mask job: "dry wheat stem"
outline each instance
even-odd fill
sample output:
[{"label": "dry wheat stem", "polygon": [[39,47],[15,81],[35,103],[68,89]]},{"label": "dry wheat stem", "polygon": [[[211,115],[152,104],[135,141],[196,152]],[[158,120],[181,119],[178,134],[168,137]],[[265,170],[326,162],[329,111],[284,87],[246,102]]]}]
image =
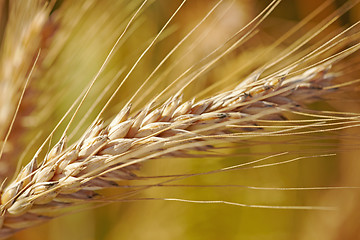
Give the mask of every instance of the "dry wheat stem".
[{"label": "dry wheat stem", "polygon": [[[302,110],[299,106],[306,102],[312,101],[323,94],[333,92],[338,85],[332,85],[331,81],[343,74],[330,68],[358,50],[360,43],[354,44],[344,50],[341,48],[359,38],[355,34],[353,39],[342,36],[355,27],[357,23],[342,32],[285,67],[261,79],[259,74],[274,64],[269,63],[233,89],[202,100],[183,100],[182,92],[196,79],[210,69],[222,58],[252,36],[258,26],[277,5],[280,1],[274,0],[250,23],[234,35],[227,44],[219,47],[201,61],[201,65],[192,66],[174,81],[169,87],[154,97],[152,101],[134,114],[131,105],[135,97],[167,59],[208,16],[207,14],[169,53],[154,70],[114,119],[108,125],[99,119],[106,105],[89,128],[77,142],[69,146],[66,135],[73,120],[92,87],[107,65],[114,51],[132,23],[147,1],[143,2],[130,19],[124,30],[113,46],[99,70],[89,85],[77,99],[30,162],[19,171],[13,180],[9,181],[1,193],[0,239],[16,232],[55,217],[54,211],[79,204],[95,201],[110,201],[106,197],[102,197],[98,190],[121,186],[122,181],[139,179],[135,173],[142,162],[166,156],[177,157],[187,157],[188,150],[207,151],[223,141],[239,141],[248,138],[266,135],[273,136],[304,134],[315,131],[302,129],[316,127],[329,127],[321,131],[332,131],[336,129],[358,126],[359,115],[338,116],[333,113],[312,114]],[[40,153],[55,131],[72,109],[76,109],[60,140],[46,155],[44,159],[40,159]],[[318,118],[300,126],[292,125],[279,126],[280,130],[273,126],[259,123],[291,123],[282,115],[289,112],[307,115]],[[281,57],[279,61],[291,55],[325,28],[338,17],[339,13],[345,12],[350,6],[346,5],[327,20],[329,24],[323,23],[322,27],[316,27],[310,35],[304,37],[306,43],[295,45]],[[134,63],[124,78],[119,87],[126,81],[146,53],[155,43],[185,2],[184,0]],[[301,157],[275,163],[251,166],[247,168],[264,168],[297,161],[306,157]],[[241,206],[264,207],[270,206],[248,205],[223,201],[200,201],[204,203],[219,203]],[[226,171],[263,161],[262,160],[225,168],[218,171]],[[163,186],[169,182],[179,180],[175,178],[155,185],[144,186],[143,189],[155,186]],[[167,94],[167,89],[174,94],[165,101],[158,101]],[[115,199],[123,200],[139,191],[137,190]],[[166,198],[171,201],[201,202],[190,200]],[[175,83],[184,83],[181,87],[173,87]],[[295,69],[305,61],[305,66],[300,69]],[[323,53],[328,50],[333,52],[330,56]],[[271,131],[265,131],[268,126],[276,129]],[[307,64],[311,60],[317,60],[316,64]],[[197,175],[192,174],[179,177],[184,178]],[[296,209],[310,209],[306,205]],[[238,34],[247,30],[240,38]],[[279,205],[272,208],[286,208]]]}]

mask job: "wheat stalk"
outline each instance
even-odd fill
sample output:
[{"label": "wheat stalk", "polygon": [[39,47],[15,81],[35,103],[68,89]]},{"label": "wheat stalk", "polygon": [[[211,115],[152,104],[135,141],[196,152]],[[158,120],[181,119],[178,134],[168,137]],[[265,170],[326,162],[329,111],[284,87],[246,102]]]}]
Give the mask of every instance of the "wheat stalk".
[{"label": "wheat stalk", "polygon": [[[169,156],[174,157],[189,157],[191,151],[207,151],[225,141],[239,142],[246,138],[265,135],[273,136],[290,133],[297,129],[291,126],[282,130],[270,132],[263,126],[265,122],[276,123],[286,122],[285,114],[289,112],[307,113],[301,106],[316,99],[323,94],[333,92],[338,86],[332,82],[345,74],[336,68],[342,60],[357,51],[360,45],[356,33],[343,42],[330,40],[313,51],[277,72],[260,78],[260,73],[271,67],[271,64],[256,71],[237,86],[231,89],[200,100],[193,99],[184,101],[183,90],[203,73],[250,36],[253,30],[251,30],[216,57],[211,59],[187,78],[176,80],[186,86],[177,87],[173,85],[172,96],[165,98],[166,92],[156,95],[145,107],[132,112],[133,98],[128,102],[111,122],[107,124],[97,118],[78,141],[68,146],[67,133],[70,123],[66,128],[58,143],[43,157],[41,157],[46,142],[39,148],[32,160],[17,173],[13,180],[7,182],[1,193],[0,237],[7,237],[24,228],[28,228],[57,216],[62,209],[91,202],[108,202],[109,198],[101,195],[101,190],[120,186],[125,181],[139,179],[136,173],[142,163],[151,159]],[[94,83],[102,72],[119,41],[117,41],[95,78]],[[358,116],[346,117],[336,119],[347,121],[351,124],[357,124]],[[258,16],[265,18],[279,1],[273,1],[266,13]],[[162,29],[143,53],[144,55],[161,34]],[[302,69],[300,63],[316,59],[314,64],[307,63]],[[131,195],[113,196],[118,200],[125,199]],[[138,63],[137,61],[123,80],[126,80]],[[327,122],[319,125],[311,124],[310,127],[325,127]],[[329,131],[335,129],[336,125],[329,123]],[[344,34],[349,28],[337,36],[345,39]],[[88,96],[86,91],[80,103]],[[253,25],[254,30],[262,20]],[[128,23],[132,23],[132,17]]]}]

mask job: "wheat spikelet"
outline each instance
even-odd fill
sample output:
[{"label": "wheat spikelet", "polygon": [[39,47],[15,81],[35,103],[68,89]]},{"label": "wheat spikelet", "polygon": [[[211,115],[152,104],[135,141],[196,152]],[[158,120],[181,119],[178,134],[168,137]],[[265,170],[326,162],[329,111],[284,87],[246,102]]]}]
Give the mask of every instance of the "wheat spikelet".
[{"label": "wheat spikelet", "polygon": [[[201,152],[207,152],[224,141],[237,142],[263,135],[276,136],[290,134],[305,134],[307,131],[296,131],[304,129],[331,131],[346,124],[353,126],[357,124],[359,117],[355,114],[351,117],[333,114],[319,114],[308,111],[303,108],[304,103],[312,102],[321,96],[335,91],[338,86],[334,81],[344,76],[342,61],[358,50],[359,46],[357,33],[344,37],[355,25],[342,31],[335,37],[302,56],[276,71],[262,78],[262,73],[277,63],[275,61],[255,71],[239,84],[226,91],[220,91],[209,98],[184,100],[183,92],[186,88],[249,37],[258,26],[279,2],[274,0],[248,27],[245,34],[227,45],[216,56],[211,56],[187,76],[178,78],[169,86],[174,88],[156,95],[143,107],[139,108],[135,98],[137,91],[109,124],[100,120],[100,113],[78,141],[68,143],[68,131],[72,118],[57,143],[44,156],[45,145],[53,134],[44,142],[30,162],[17,173],[13,180],[4,181],[4,187],[1,194],[1,219],[0,237],[7,237],[24,228],[28,228],[62,214],[68,208],[93,202],[110,202],[114,200],[125,200],[137,192],[132,192],[118,196],[107,196],[102,194],[103,189],[120,187],[124,182],[141,179],[137,174],[142,163],[154,159],[164,157],[178,157],[201,156]],[[275,131],[266,131],[267,128],[286,121],[286,113],[307,114],[322,121],[317,123],[295,127],[291,125]],[[138,64],[141,59],[161,36],[167,25],[181,8],[184,1],[159,31],[132,66],[124,78],[125,82]],[[78,110],[91,88],[102,72],[118,43],[122,38],[122,33],[90,85],[78,100],[79,104],[73,116],[77,114]],[[130,17],[123,33],[126,33],[133,20],[146,4],[146,0]],[[315,207],[299,206],[298,209],[318,209]],[[198,155],[191,153],[198,150]],[[340,122],[333,123],[334,118]]]}]

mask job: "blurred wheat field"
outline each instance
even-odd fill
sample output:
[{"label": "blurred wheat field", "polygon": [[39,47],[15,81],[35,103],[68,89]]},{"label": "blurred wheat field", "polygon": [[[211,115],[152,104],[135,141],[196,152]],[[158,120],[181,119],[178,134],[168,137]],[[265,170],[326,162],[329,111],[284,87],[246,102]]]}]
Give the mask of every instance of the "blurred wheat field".
[{"label": "blurred wheat field", "polygon": [[[212,171],[269,157],[263,164],[268,164],[301,158],[292,162],[259,168],[238,169],[190,177],[162,186],[152,187],[135,195],[132,201],[117,201],[88,205],[35,227],[18,232],[9,239],[252,239],[360,239],[358,210],[360,180],[358,179],[359,131],[358,123],[354,121],[343,125],[344,129],[320,132],[329,128],[309,128],[309,134],[292,134],[281,136],[263,136],[249,137],[237,143],[229,142],[220,145],[218,149],[212,149],[194,158],[163,158],[144,162],[138,176],[153,176],[187,174]],[[4,140],[26,77],[35,61],[36,65],[0,162],[0,179],[11,178],[15,173],[17,166],[26,164],[71,105],[96,75],[113,45],[142,1],[109,0],[49,1],[48,19],[34,18],[42,27],[31,32],[28,38],[22,36],[22,29],[27,29],[33,6],[42,5],[44,1],[0,1],[1,21],[0,29],[1,43],[1,135]],[[101,117],[109,121],[131,97],[173,47],[201,21],[216,4],[220,3],[211,15],[170,57],[133,101],[133,109],[139,109],[190,67],[199,68],[205,57],[219,47],[219,53],[243,35],[231,37],[260,13],[272,1],[216,1],[192,0],[185,3],[152,48],[146,53]],[[190,99],[195,96],[198,100],[232,88],[264,64],[278,61],[277,55],[310,31],[344,4],[355,4],[309,42],[262,74],[271,74],[298,59],[318,43],[329,39],[359,20],[359,5],[355,5],[356,1],[290,1],[284,0],[274,10],[244,41],[241,45],[222,58],[185,90],[183,98]],[[108,64],[93,87],[69,130],[69,143],[77,140],[91,123],[118,85],[178,7],[182,1],[160,1],[148,2],[115,51]],[[309,114],[347,112],[344,116],[358,118],[360,110],[358,82],[342,87],[307,106]],[[336,80],[336,84],[357,80],[359,75],[359,60],[355,53],[337,66],[345,75]],[[249,205],[284,206],[337,206],[337,211],[241,207],[227,204],[231,202]],[[125,187],[101,191],[105,195],[121,194],[131,189],[132,184],[156,184],[159,179],[154,179],[124,182]],[[277,41],[321,5],[325,8],[290,36],[276,45]],[[294,126],[312,117],[293,113],[285,113],[287,119],[296,119]],[[330,50],[312,61],[304,62],[304,67],[322,60],[343,49],[334,52]],[[61,125],[52,137],[52,146],[58,141],[65,127]],[[185,199],[203,201],[225,201],[200,203],[172,201],[170,199]],[[355,27],[352,37],[356,44],[360,41]],[[330,187],[329,189],[300,189],[309,187]],[[332,187],[355,187],[340,190]],[[8,76],[15,78],[7,83]],[[35,60],[40,47],[39,59]],[[298,188],[293,190],[280,188]]]}]

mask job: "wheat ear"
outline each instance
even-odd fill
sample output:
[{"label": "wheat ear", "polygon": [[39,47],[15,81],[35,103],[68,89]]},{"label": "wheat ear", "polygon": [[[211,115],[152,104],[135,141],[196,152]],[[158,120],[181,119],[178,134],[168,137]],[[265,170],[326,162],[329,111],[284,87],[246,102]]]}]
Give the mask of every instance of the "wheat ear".
[{"label": "wheat ear", "polygon": [[[0,71],[1,93],[0,95],[2,106],[0,110],[0,135],[4,141],[1,147],[0,156],[8,160],[0,162],[0,178],[4,178],[10,175],[10,172],[15,170],[16,162],[11,162],[11,159],[18,159],[19,150],[23,148],[18,140],[28,130],[24,126],[23,119],[30,115],[33,109],[37,107],[33,99],[37,97],[37,90],[34,83],[34,75],[40,76],[41,60],[37,62],[36,73],[29,74],[40,47],[45,53],[49,40],[46,31],[50,30],[49,15],[51,8],[40,1],[26,2],[12,1],[9,7],[11,10],[7,24],[7,29],[2,44],[2,54]],[[17,99],[23,99],[21,106],[20,106]],[[12,118],[15,114],[17,118]]]},{"label": "wheat ear", "polygon": [[116,187],[122,180],[137,179],[134,170],[138,169],[138,164],[150,158],[159,157],[166,155],[179,156],[184,155],[184,151],[189,149],[204,150],[209,149],[208,139],[223,139],[229,136],[235,137],[237,132],[257,130],[256,123],[260,119],[283,120],[282,113],[297,107],[301,99],[309,99],[330,90],[324,90],[334,76],[329,70],[329,64],[310,69],[299,75],[288,78],[284,76],[274,77],[261,81],[253,83],[251,87],[241,87],[197,102],[193,100],[182,102],[181,95],[174,96],[159,107],[153,109],[151,103],[135,115],[130,117],[130,105],[125,106],[109,125],[105,125],[100,121],[95,122],[76,144],[66,148],[66,138],[62,138],[51,150],[40,164],[37,155],[21,170],[17,176],[2,193],[1,198],[2,223],[1,236],[5,236],[48,219],[52,216],[45,213],[52,209],[66,207],[80,200],[90,201],[95,197],[100,198],[96,191],[103,188]]},{"label": "wheat ear", "polygon": [[[18,231],[48,220],[59,215],[59,210],[88,203],[106,201],[106,197],[101,195],[101,189],[118,187],[125,181],[138,179],[136,173],[142,163],[148,160],[165,156],[184,157],[191,150],[206,151],[222,141],[241,141],[250,132],[267,133],[258,123],[265,120],[282,122],[285,118],[283,114],[293,111],[301,111],[301,105],[335,89],[332,83],[333,79],[341,76],[341,72],[332,70],[331,66],[359,49],[359,43],[314,65],[291,73],[298,63],[268,77],[258,79],[259,74],[254,74],[233,89],[202,100],[183,101],[182,90],[175,94],[160,105],[154,100],[137,112],[133,112],[130,101],[108,125],[99,119],[94,122],[77,142],[69,146],[65,134],[55,146],[41,159],[42,147],[27,165],[23,167],[11,181],[5,182],[7,186],[2,189],[1,194],[0,238],[10,236]],[[120,196],[116,199],[126,198],[128,196]]]}]

